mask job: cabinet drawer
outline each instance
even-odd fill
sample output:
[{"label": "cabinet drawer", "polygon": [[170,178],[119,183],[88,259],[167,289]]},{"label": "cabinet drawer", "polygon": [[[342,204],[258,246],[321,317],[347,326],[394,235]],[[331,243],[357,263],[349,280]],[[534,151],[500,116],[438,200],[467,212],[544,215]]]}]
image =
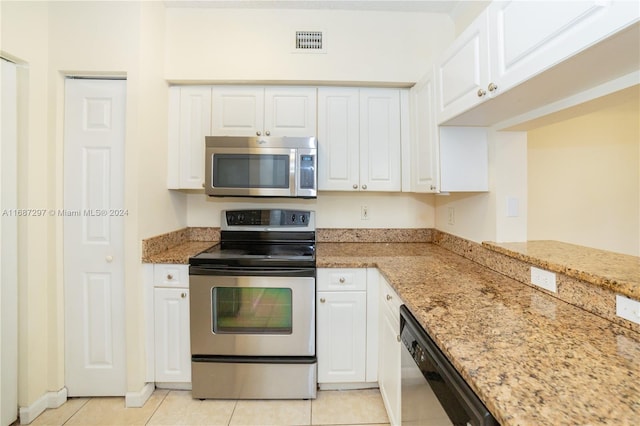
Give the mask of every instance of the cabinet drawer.
[{"label": "cabinet drawer", "polygon": [[401,299],[386,280],[384,277],[381,277],[380,293],[381,305],[385,307],[383,309],[387,310],[393,314],[394,318],[399,321],[399,308],[402,303]]},{"label": "cabinet drawer", "polygon": [[317,291],[366,291],[366,269],[362,268],[336,269],[318,269],[317,274]]},{"label": "cabinet drawer", "polygon": [[189,283],[188,280],[188,265],[176,264],[154,264],[154,287],[171,287],[188,288]]}]

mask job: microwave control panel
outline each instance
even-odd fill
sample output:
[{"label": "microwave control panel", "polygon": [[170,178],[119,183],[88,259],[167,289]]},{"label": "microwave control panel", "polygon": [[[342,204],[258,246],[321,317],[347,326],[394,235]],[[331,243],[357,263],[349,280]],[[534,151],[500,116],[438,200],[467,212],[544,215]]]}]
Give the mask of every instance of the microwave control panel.
[{"label": "microwave control panel", "polygon": [[304,189],[315,189],[315,155],[309,154],[300,154],[299,159],[300,165],[299,188]]}]

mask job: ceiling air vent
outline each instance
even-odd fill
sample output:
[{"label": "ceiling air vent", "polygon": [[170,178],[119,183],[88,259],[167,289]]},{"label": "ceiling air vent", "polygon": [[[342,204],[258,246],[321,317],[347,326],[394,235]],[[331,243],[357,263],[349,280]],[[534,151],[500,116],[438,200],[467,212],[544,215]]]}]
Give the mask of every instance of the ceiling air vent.
[{"label": "ceiling air vent", "polygon": [[325,46],[323,40],[323,31],[296,31],[295,52],[320,53],[325,53]]}]

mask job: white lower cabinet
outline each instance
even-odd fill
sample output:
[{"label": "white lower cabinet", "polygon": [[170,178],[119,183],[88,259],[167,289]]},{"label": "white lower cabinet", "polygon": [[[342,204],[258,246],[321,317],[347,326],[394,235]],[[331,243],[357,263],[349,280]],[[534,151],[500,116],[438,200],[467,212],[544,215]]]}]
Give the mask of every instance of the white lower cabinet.
[{"label": "white lower cabinet", "polygon": [[384,278],[380,276],[379,280],[380,292],[380,305],[379,320],[380,324],[379,335],[379,358],[378,381],[380,390],[391,425],[401,425],[401,344],[399,336],[400,330],[400,318],[399,309],[401,302],[397,295]]},{"label": "white lower cabinet", "polygon": [[317,314],[317,337],[318,383],[324,388],[338,388],[367,383],[375,383],[377,379],[377,346],[372,346],[377,340],[377,320],[373,327],[370,320],[371,315],[377,315],[377,309],[370,308],[374,299],[377,300],[377,269],[318,269],[316,310]]},{"label": "white lower cabinet", "polygon": [[173,388],[190,388],[191,376],[191,366],[189,312],[188,265],[155,264],[154,269],[153,298],[154,378],[155,383],[163,383]]},{"label": "white lower cabinet", "polygon": [[317,316],[318,322],[317,348],[318,366],[318,383],[365,382],[366,340],[366,291],[346,291],[344,292],[318,292]]}]

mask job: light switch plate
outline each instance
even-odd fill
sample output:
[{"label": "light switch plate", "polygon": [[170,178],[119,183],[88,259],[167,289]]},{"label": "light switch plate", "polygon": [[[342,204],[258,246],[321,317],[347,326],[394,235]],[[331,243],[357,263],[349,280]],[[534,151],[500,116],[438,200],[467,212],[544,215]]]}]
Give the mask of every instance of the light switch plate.
[{"label": "light switch plate", "polygon": [[637,324],[640,324],[640,301],[633,300],[623,296],[616,295],[616,314],[621,317]]},{"label": "light switch plate", "polygon": [[557,291],[556,278],[556,274],[552,272],[537,268],[532,266],[531,269],[531,280],[532,284],[536,285],[549,291],[556,293]]}]

